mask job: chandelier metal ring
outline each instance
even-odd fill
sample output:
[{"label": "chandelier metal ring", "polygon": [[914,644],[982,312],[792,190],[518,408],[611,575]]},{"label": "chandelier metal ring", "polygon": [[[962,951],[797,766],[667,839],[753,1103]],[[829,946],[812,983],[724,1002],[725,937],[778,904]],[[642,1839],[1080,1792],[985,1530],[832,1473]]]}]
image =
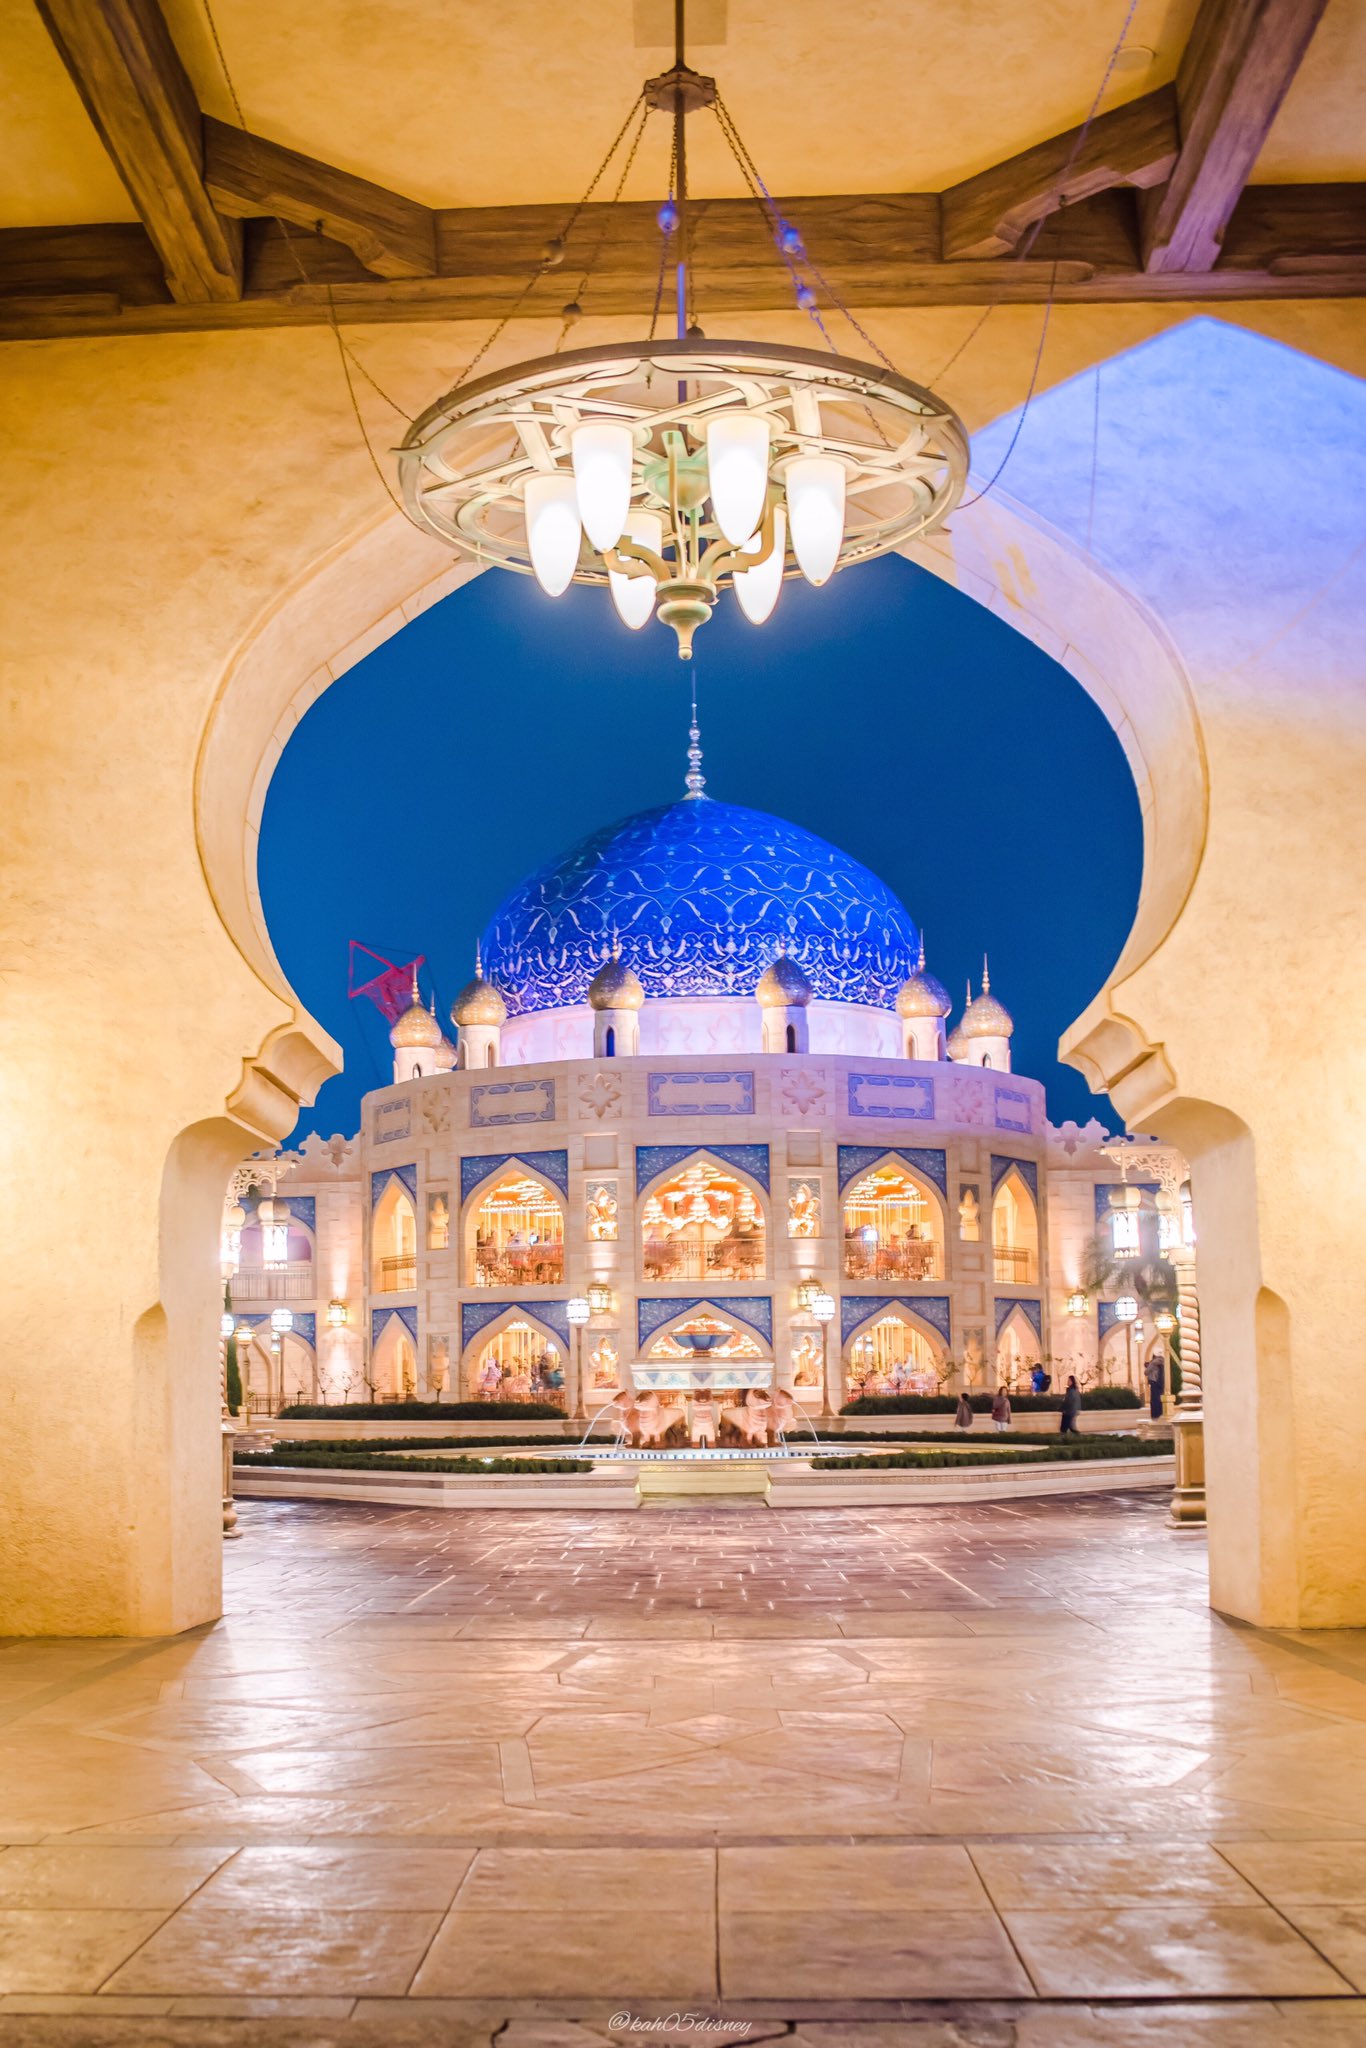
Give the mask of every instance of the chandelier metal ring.
[{"label": "chandelier metal ring", "polygon": [[[721,587],[763,554],[788,578],[801,572],[785,553],[774,555],[774,521],[793,464],[808,456],[833,461],[843,470],[844,521],[832,567],[840,568],[895,549],[942,523],[962,493],[968,466],[968,436],[959,418],[935,394],[889,370],[845,357],[781,344],[690,338],[602,345],[533,360],[453,388],[416,419],[397,453],[404,507],[418,526],[479,563],[534,575],[525,493],[533,477],[573,477],[573,436],[587,422],[611,422],[631,429],[630,510],[656,515],[659,552],[625,538],[604,551],[582,539],[567,580],[598,585],[653,575],[661,617],[674,626],[686,658],[694,627],[708,617]],[[768,428],[768,503],[759,537],[738,548],[725,541],[709,503],[708,423],[725,413],[760,417]]]}]

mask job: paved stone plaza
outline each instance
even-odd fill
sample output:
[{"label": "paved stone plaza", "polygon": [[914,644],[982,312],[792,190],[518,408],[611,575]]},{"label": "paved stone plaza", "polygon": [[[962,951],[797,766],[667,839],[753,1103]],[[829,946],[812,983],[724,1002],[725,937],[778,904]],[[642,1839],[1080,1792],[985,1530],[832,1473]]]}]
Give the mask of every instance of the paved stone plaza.
[{"label": "paved stone plaza", "polygon": [[888,2041],[1035,2048],[1087,2043],[1366,2043],[1366,1771],[1366,1634],[1273,1637],[1208,1613],[1201,1539],[1167,1531],[1162,1503],[1135,1495],[1058,1503],[788,1514],[748,1507],[637,1514],[414,1513],[392,1508],[245,1504],[223,1623],[167,1642],[9,1642],[0,1665],[0,2042],[414,2042],[597,2043],[615,2014],[733,2016],[763,2039],[792,2023],[827,2048]]}]

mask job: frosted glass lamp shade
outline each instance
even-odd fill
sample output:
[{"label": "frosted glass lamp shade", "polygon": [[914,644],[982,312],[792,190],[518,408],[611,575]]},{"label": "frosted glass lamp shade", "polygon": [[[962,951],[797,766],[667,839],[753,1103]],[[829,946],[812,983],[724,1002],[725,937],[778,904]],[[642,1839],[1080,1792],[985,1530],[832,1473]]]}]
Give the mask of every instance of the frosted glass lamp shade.
[{"label": "frosted glass lamp shade", "polygon": [[615,546],[623,532],[631,497],[634,444],[630,427],[616,420],[586,420],[576,427],[569,438],[579,514],[591,544],[601,552]]},{"label": "frosted glass lamp shade", "polygon": [[581,529],[575,478],[564,472],[536,473],[525,484],[524,503],[529,550],[535,577],[547,595],[559,596],[570,584],[578,561]]},{"label": "frosted glass lamp shade", "polygon": [[[780,504],[774,511],[774,539],[770,554],[753,568],[737,568],[732,575],[735,593],[741,609],[748,620],[755,625],[762,625],[771,615],[781,590],[786,556],[786,511]],[[759,555],[761,543],[757,536],[747,546],[745,552]]]},{"label": "frosted glass lamp shade", "polygon": [[[609,570],[609,588],[617,614],[628,628],[639,631],[653,615],[657,594],[654,576],[647,571],[633,576]],[[663,517],[657,512],[637,509],[628,513],[623,536],[661,555],[663,547]]]},{"label": "frosted glass lamp shade", "polygon": [[825,456],[807,456],[795,458],[786,469],[785,483],[793,549],[801,573],[815,587],[827,581],[835,569],[843,536],[845,501],[845,467],[836,459]]},{"label": "frosted glass lamp shade", "polygon": [[722,535],[733,546],[740,546],[752,536],[763,515],[768,478],[770,435],[768,419],[755,413],[733,410],[717,414],[707,421],[706,442],[712,507]]}]

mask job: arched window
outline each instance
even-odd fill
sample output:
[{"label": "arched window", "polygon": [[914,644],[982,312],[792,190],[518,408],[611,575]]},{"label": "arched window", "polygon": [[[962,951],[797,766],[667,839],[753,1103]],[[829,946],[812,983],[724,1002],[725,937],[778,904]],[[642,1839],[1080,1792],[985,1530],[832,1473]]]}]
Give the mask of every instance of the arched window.
[{"label": "arched window", "polygon": [[997,1340],[997,1382],[1010,1389],[1020,1386],[1029,1370],[1038,1362],[1041,1346],[1037,1335],[1028,1319],[1017,1308],[1006,1321]]},{"label": "arched window", "polygon": [[604,1044],[604,1053],[606,1057],[614,1057],[616,1049],[616,1035],[614,1026],[608,1026],[605,1031]]},{"label": "arched window", "polygon": [[562,1403],[565,1381],[563,1356],[559,1344],[543,1329],[525,1318],[516,1318],[495,1333],[475,1355],[469,1370],[469,1397],[491,1401],[541,1402]]},{"label": "arched window", "polygon": [[786,1043],[786,1051],[793,1054],[798,1050],[796,1026],[789,1022],[786,1027],[785,1037]]},{"label": "arched window", "polygon": [[763,1272],[765,1253],[765,1219],[759,1199],[745,1180],[701,1157],[652,1189],[642,1209],[642,1254],[645,1277],[658,1281],[684,1280],[749,1279]]},{"label": "arched window", "polygon": [[899,1161],[887,1160],[852,1184],[845,1195],[843,1212],[845,1277],[854,1280],[924,1280],[944,1277],[943,1221],[940,1206],[927,1186]]},{"label": "arched window", "polygon": [[401,1317],[392,1315],[382,1330],[371,1361],[370,1377],[374,1398],[379,1401],[410,1401],[417,1397],[417,1358],[414,1340]]},{"label": "arched window", "polygon": [[1022,1177],[1013,1168],[1001,1182],[993,1201],[992,1230],[994,1277],[998,1283],[1021,1285],[1036,1284],[1038,1277],[1038,1218],[1033,1196]]},{"label": "arched window", "polygon": [[545,1183],[515,1164],[500,1176],[478,1202],[471,1220],[469,1284],[478,1287],[560,1285],[564,1276],[564,1208]]},{"label": "arched window", "polygon": [[903,1393],[934,1393],[939,1389],[935,1370],[937,1352],[926,1335],[901,1316],[889,1313],[859,1331],[850,1343],[848,1359],[850,1388],[859,1396]]},{"label": "arched window", "polygon": [[764,1356],[762,1347],[750,1331],[708,1310],[698,1310],[684,1317],[654,1339],[647,1352],[648,1359],[657,1360],[693,1358],[696,1354],[694,1347],[681,1340],[688,1335],[706,1335],[716,1340],[707,1348],[707,1357],[715,1359],[758,1359]]},{"label": "arched window", "polygon": [[416,1286],[416,1253],[417,1231],[415,1207],[403,1184],[394,1177],[389,1183],[375,1209],[372,1227],[372,1284],[375,1292],[412,1291]]}]

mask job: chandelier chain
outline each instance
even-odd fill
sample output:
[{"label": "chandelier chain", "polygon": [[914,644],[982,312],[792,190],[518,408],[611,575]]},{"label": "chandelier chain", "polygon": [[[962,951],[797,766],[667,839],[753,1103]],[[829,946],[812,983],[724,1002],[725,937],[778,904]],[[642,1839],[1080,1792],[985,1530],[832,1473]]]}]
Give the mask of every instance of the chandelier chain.
[{"label": "chandelier chain", "polygon": [[[659,264],[648,338],[653,341],[661,313],[668,254],[668,237],[661,235]],[[677,147],[676,136],[671,136],[668,197],[670,202],[674,201],[677,175]]]},{"label": "chandelier chain", "polygon": [[[625,185],[633,167],[651,109],[648,105],[637,102],[640,108],[640,118],[608,205],[615,206],[621,200]],[[584,293],[605,247],[610,228],[605,220],[569,303],[581,307]],[[553,352],[558,354],[576,317],[565,311],[560,334]]]},{"label": "chandelier chain", "polygon": [[820,333],[831,353],[837,354],[838,350],[814,302],[802,306],[802,282],[790,253],[782,246],[782,218],[757,169],[718,91],[714,111],[726,142],[773,236],[780,257],[789,274],[798,301]]}]

